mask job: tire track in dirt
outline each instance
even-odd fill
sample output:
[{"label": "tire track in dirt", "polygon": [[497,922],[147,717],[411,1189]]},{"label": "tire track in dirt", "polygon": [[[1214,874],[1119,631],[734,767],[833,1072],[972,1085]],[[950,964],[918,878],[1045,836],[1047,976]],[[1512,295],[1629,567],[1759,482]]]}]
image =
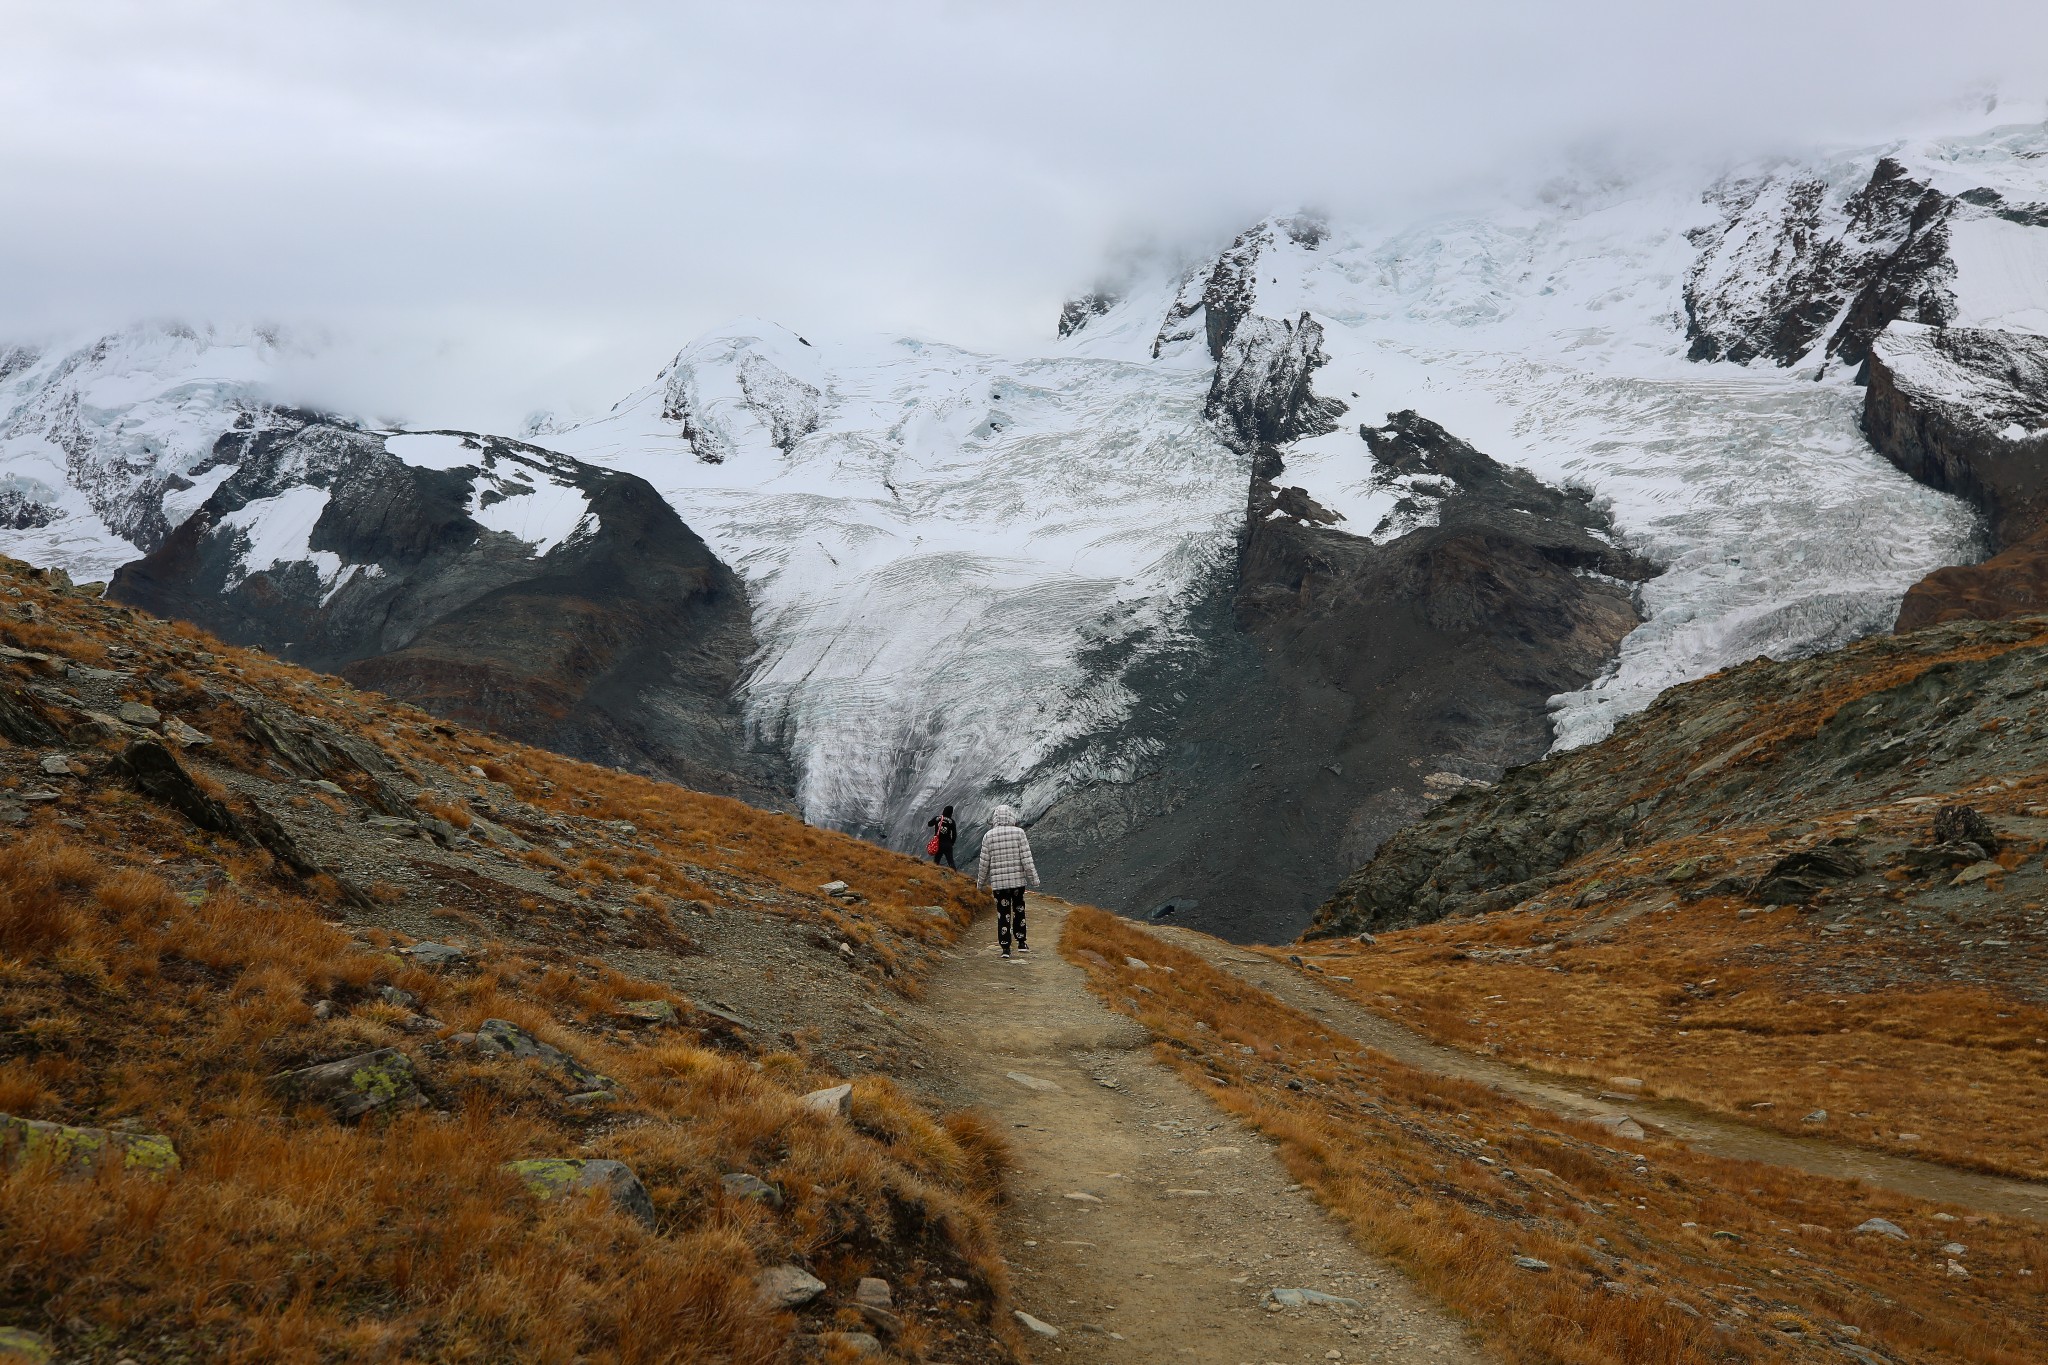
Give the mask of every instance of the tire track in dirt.
[{"label": "tire track in dirt", "polygon": [[1171,926],[1133,925],[1149,934],[1186,950],[1400,1062],[1424,1072],[1470,1080],[1565,1117],[1583,1119],[1625,1112],[1706,1153],[1756,1161],[1846,1180],[1862,1180],[1897,1192],[1991,1212],[2048,1220],[2048,1185],[1970,1171],[1813,1138],[1801,1138],[1755,1127],[1678,1102],[1632,1097],[1623,1107],[1597,1098],[1597,1088],[1472,1054],[1432,1040],[1351,1001],[1288,966],[1197,931]]},{"label": "tire track in dirt", "polygon": [[[1026,1337],[1039,1360],[1093,1362],[1178,1361],[1232,1365],[1365,1360],[1486,1362],[1462,1323],[1417,1289],[1392,1265],[1369,1255],[1287,1175],[1272,1143],[1220,1110],[1152,1058],[1145,1029],[1106,1008],[1086,989],[1084,975],[1056,953],[1066,906],[1034,896],[1030,909],[1038,947],[1018,964],[1000,959],[985,919],[932,979],[924,1001],[903,1010],[903,1023],[922,1040],[951,1092],[974,1099],[1000,1122],[1013,1144],[1014,1168],[1002,1228],[1017,1307],[1060,1329],[1057,1338]],[[1355,1307],[1270,1307],[1264,1297],[1273,1288],[1307,1288],[1355,1301]]]}]

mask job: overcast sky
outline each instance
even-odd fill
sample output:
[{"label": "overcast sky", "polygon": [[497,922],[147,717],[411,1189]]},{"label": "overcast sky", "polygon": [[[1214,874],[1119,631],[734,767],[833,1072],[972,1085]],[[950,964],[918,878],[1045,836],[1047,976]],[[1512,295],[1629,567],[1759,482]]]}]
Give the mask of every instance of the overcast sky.
[{"label": "overcast sky", "polygon": [[166,315],[333,328],[356,356],[350,382],[413,420],[507,424],[535,406],[600,406],[646,378],[697,331],[751,313],[814,331],[902,330],[988,347],[1020,346],[1048,333],[1063,295],[1090,280],[1110,244],[1144,234],[1203,241],[1274,208],[1303,202],[1394,216],[1474,193],[1608,140],[1690,156],[1883,137],[1977,91],[2035,100],[2048,94],[2048,3],[2032,0],[1483,0],[954,2],[927,0],[523,3],[519,0],[0,1],[0,336],[34,336]]}]

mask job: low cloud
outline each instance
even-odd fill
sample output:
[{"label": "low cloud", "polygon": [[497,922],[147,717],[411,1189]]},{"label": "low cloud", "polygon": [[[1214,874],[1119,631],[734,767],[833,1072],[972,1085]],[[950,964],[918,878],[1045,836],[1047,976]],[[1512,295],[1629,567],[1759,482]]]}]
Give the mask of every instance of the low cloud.
[{"label": "low cloud", "polygon": [[934,0],[740,5],[476,3],[78,3],[7,7],[0,57],[1,333],[32,336],[117,326],[141,317],[264,319],[340,338],[339,362],[305,380],[364,409],[421,421],[511,424],[533,408],[600,408],[645,378],[696,332],[736,315],[761,314],[817,331],[903,330],[1001,348],[1046,335],[1065,291],[1090,281],[1113,244],[1142,236],[1206,243],[1270,208],[1308,202],[1367,217],[1401,216],[1540,179],[1570,154],[1709,159],[1883,138],[2047,93],[2048,7],[1964,1],[1930,11],[1895,0],[1647,5],[1639,3],[1030,3],[996,6]]}]

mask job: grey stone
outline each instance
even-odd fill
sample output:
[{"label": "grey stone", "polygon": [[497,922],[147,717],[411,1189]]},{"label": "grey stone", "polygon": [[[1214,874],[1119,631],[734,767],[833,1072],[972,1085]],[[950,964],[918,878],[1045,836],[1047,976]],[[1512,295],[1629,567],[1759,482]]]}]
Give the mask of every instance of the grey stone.
[{"label": "grey stone", "polygon": [[877,1304],[857,1301],[853,1306],[869,1324],[878,1329],[884,1338],[892,1339],[901,1333],[904,1321],[890,1308]]},{"label": "grey stone", "polygon": [[1057,1338],[1060,1334],[1060,1329],[1039,1319],[1031,1314],[1021,1309],[1015,1309],[1013,1313],[1014,1318],[1025,1328],[1036,1336],[1048,1339]]},{"label": "grey stone", "polygon": [[379,988],[378,994],[386,1002],[402,1009],[415,1010],[420,1002],[418,997],[413,993],[391,985],[386,985]]},{"label": "grey stone", "polygon": [[378,1111],[422,1106],[425,1101],[418,1088],[416,1070],[409,1056],[390,1047],[273,1075],[266,1082],[273,1091],[290,1100],[320,1104],[345,1122]]},{"label": "grey stone", "polygon": [[305,779],[302,784],[334,798],[346,800],[350,795],[346,790],[338,784],[328,779]]},{"label": "grey stone", "polygon": [[609,1159],[578,1159],[545,1158],[513,1161],[505,1164],[505,1169],[519,1178],[535,1197],[545,1200],[573,1191],[603,1190],[617,1208],[651,1229],[656,1225],[655,1211],[647,1191],[635,1172],[623,1162]]},{"label": "grey stone", "polygon": [[163,718],[156,708],[137,702],[127,701],[120,704],[115,713],[119,720],[130,725],[144,727],[157,727]]},{"label": "grey stone", "polygon": [[479,1026],[473,1046],[486,1056],[504,1056],[519,1060],[536,1060],[561,1074],[584,1089],[616,1089],[615,1084],[565,1052],[541,1040],[511,1021],[500,1019],[488,1019]]},{"label": "grey stone", "polygon": [[144,1132],[74,1126],[0,1114],[0,1169],[24,1158],[46,1158],[69,1174],[92,1175],[109,1168],[156,1178],[177,1170],[180,1161],[168,1137]]},{"label": "grey stone", "polygon": [[845,1118],[851,1115],[851,1086],[849,1082],[808,1093],[800,1101],[805,1108],[823,1114]]},{"label": "grey stone", "polygon": [[1523,1255],[1513,1256],[1513,1262],[1518,1268],[1528,1271],[1538,1273],[1548,1272],[1551,1268],[1549,1263],[1540,1259]]},{"label": "grey stone", "polygon": [[1943,1244],[1941,1250],[1943,1254],[1950,1257],[1961,1257],[1967,1254],[1967,1249],[1965,1245],[1954,1242]]},{"label": "grey stone", "polygon": [[41,773],[50,776],[74,776],[72,760],[68,755],[56,754],[43,757],[39,765]]},{"label": "grey stone", "polygon": [[[876,1277],[862,1277],[856,1286],[854,1297],[857,1304],[871,1304],[884,1308],[893,1308],[893,1296],[891,1287],[887,1280]],[[1962,1248],[1958,1247],[1948,1254],[1960,1255]]]},{"label": "grey stone", "polygon": [[1285,1307],[1327,1306],[1343,1308],[1357,1308],[1361,1306],[1358,1300],[1304,1288],[1276,1288],[1268,1289],[1264,1297],[1270,1304]]},{"label": "grey stone", "polygon": [[841,880],[833,880],[819,886],[817,890],[822,894],[830,896],[837,896],[849,890],[848,884]]},{"label": "grey stone", "polygon": [[721,1185],[728,1196],[736,1199],[756,1201],[776,1209],[782,1208],[784,1203],[782,1192],[774,1185],[750,1173],[736,1172],[721,1177]]},{"label": "grey stone", "polygon": [[825,1292],[827,1285],[799,1266],[786,1264],[762,1269],[756,1276],[757,1295],[763,1303],[775,1308],[794,1308],[809,1302]]},{"label": "grey stone", "polygon": [[163,723],[162,728],[163,734],[182,749],[186,749],[208,745],[211,741],[206,734],[176,717],[169,717]]},{"label": "grey stone", "polygon": [[416,963],[425,966],[446,966],[466,961],[469,955],[463,950],[454,946],[433,941],[420,941],[399,951]]},{"label": "grey stone", "polygon": [[1006,1073],[1007,1078],[1024,1088],[1036,1091],[1056,1091],[1061,1088],[1055,1083],[1020,1072],[1012,1071]]},{"label": "grey stone", "polygon": [[1827,1122],[1829,1117],[1828,1111],[1824,1109],[1816,1109],[1805,1116],[1802,1122],[1809,1124],[1823,1124]]},{"label": "grey stone", "polygon": [[1871,1218],[1856,1227],[1855,1232],[1880,1234],[1898,1240],[1907,1240],[1907,1234],[1896,1224],[1881,1218]]}]

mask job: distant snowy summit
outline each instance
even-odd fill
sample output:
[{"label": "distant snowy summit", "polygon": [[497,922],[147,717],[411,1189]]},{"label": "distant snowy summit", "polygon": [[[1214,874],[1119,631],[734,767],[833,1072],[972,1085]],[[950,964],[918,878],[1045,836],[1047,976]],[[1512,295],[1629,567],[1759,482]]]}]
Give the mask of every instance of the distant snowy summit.
[{"label": "distant snowy summit", "polygon": [[[1269,711],[1314,695],[1358,737],[1398,707],[1342,690],[1339,663],[1373,643],[1337,633],[1282,686],[1240,593],[1255,580],[1261,604],[1366,581],[1394,556],[1415,566],[1373,610],[1423,612],[1449,561],[1418,554],[1450,528],[1505,535],[1536,509],[1472,518],[1474,490],[1423,461],[1390,458],[1393,413],[1550,492],[1523,499],[1652,577],[1551,560],[1642,623],[1558,672],[1555,697],[1479,707],[1392,755],[1319,763],[1333,868],[1436,794],[1547,748],[1592,740],[1669,685],[1758,655],[1810,653],[1889,626],[1913,583],[1983,553],[1982,523],[1968,506],[1911,478],[1865,440],[1864,365],[1911,325],[2023,336],[2048,330],[2048,133],[2031,124],[1764,165],[1726,178],[1561,176],[1529,201],[1391,226],[1280,214],[1205,259],[1137,261],[1067,304],[1036,354],[997,356],[912,338],[824,338],[749,319],[707,333],[600,419],[529,422],[522,437],[392,432],[291,406],[270,382],[286,340],[269,333],[140,328],[67,350],[0,350],[0,531],[10,552],[102,579],[145,552],[205,542],[159,584],[189,613],[310,657],[359,634],[364,604],[464,597],[508,567],[537,582],[597,542],[628,563],[602,490],[655,498],[704,550],[711,595],[744,602],[745,641],[720,624],[719,666],[690,683],[693,708],[728,678],[726,760],[777,755],[807,817],[907,845],[939,802],[973,813],[1008,798],[1054,833],[1086,807],[1100,836],[1064,835],[1073,869],[1108,867],[1096,845],[1151,828],[1194,883],[1257,867],[1256,831],[1214,856],[1177,837],[1200,785],[1274,770],[1244,739],[1272,718],[1192,714],[1190,688],[1266,651]],[[488,648],[484,628],[452,631],[406,679],[434,704],[455,705],[450,659]],[[651,696],[657,654],[688,675],[692,624],[676,619],[667,644],[618,671],[608,696]],[[434,534],[376,540],[375,496],[444,509]],[[381,654],[410,649],[402,610],[376,641]],[[1511,547],[1492,560],[1505,592],[1525,580]],[[1565,626],[1531,617],[1516,627],[1535,641]],[[1532,527],[1513,542],[1527,550],[1566,534]],[[1133,904],[1165,882],[1110,886]],[[1417,675],[1410,690],[1459,686]]]}]

